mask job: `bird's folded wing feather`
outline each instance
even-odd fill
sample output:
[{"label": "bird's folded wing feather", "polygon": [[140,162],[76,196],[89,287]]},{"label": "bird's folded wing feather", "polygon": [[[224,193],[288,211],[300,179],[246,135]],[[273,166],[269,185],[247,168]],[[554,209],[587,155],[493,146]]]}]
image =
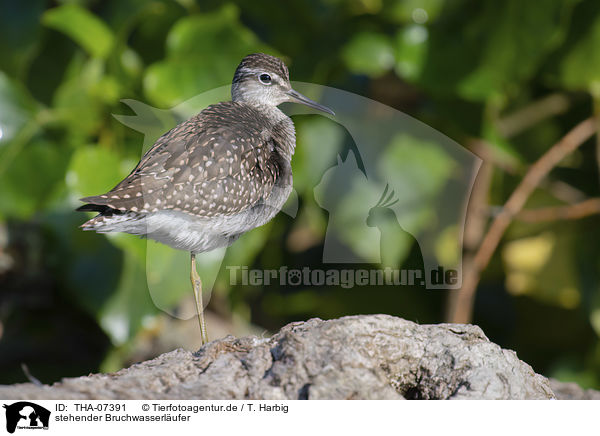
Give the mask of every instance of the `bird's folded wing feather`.
[{"label": "bird's folded wing feather", "polygon": [[258,203],[268,196],[275,182],[279,168],[272,158],[273,138],[268,129],[261,130],[250,122],[255,114],[244,112],[252,109],[242,109],[229,102],[233,107],[225,107],[236,111],[236,117],[223,126],[223,109],[215,111],[216,106],[210,107],[195,117],[177,126],[162,136],[144,156],[131,174],[106,194],[80,199],[86,203],[105,206],[121,211],[150,212],[167,209],[186,212],[205,217],[238,213]]}]

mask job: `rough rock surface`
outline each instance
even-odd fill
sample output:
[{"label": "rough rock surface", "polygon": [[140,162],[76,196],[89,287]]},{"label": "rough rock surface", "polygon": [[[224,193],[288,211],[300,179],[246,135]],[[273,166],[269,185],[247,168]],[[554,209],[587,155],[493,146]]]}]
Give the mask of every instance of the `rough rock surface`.
[{"label": "rough rock surface", "polygon": [[550,379],[550,385],[557,398],[563,400],[600,400],[600,391],[589,389],[584,389],[574,383],[565,383],[554,379]]},{"label": "rough rock surface", "polygon": [[196,353],[179,349],[112,374],[99,374],[64,380],[51,386],[38,386],[31,384],[0,386],[0,399],[21,399],[552,399],[554,395],[546,378],[535,373],[530,366],[518,359],[515,353],[490,342],[478,326],[453,324],[421,325],[388,315],[361,315],[326,321],[316,319],[287,325],[271,338],[246,337],[237,339],[230,336],[208,344]]}]

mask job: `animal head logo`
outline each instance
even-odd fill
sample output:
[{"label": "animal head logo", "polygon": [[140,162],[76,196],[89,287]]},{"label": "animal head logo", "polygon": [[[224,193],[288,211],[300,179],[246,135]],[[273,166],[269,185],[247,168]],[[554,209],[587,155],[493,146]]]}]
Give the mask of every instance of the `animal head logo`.
[{"label": "animal head logo", "polygon": [[48,429],[50,416],[51,412],[45,408],[32,402],[21,401],[8,405],[4,404],[6,419],[6,428],[8,433],[14,433],[16,429]]}]

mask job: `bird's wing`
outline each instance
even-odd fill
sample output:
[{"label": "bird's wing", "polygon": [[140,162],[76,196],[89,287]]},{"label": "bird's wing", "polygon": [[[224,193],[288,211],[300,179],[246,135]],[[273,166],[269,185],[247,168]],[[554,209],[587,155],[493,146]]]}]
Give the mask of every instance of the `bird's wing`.
[{"label": "bird's wing", "polygon": [[235,106],[234,102],[225,107],[235,115],[229,118],[225,127],[222,118],[225,102],[208,108],[189,120],[180,124],[159,138],[153,147],[146,153],[130,175],[106,194],[80,199],[86,203],[105,206],[121,211],[148,212],[168,209],[186,212],[205,217],[238,213],[256,204],[268,196],[278,175],[279,168],[272,155],[274,148],[272,133],[267,129],[260,130],[256,125],[256,113],[252,113],[252,108]]}]

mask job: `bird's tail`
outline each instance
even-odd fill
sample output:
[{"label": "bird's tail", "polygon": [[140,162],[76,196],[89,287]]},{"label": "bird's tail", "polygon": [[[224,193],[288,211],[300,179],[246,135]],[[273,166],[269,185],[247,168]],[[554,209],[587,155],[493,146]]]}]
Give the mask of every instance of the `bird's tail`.
[{"label": "bird's tail", "polygon": [[99,233],[122,232],[137,234],[145,234],[145,223],[141,214],[134,212],[122,212],[103,205],[86,204],[76,209],[79,211],[89,211],[100,212],[97,216],[87,221],[80,226],[84,231],[95,231]]}]

